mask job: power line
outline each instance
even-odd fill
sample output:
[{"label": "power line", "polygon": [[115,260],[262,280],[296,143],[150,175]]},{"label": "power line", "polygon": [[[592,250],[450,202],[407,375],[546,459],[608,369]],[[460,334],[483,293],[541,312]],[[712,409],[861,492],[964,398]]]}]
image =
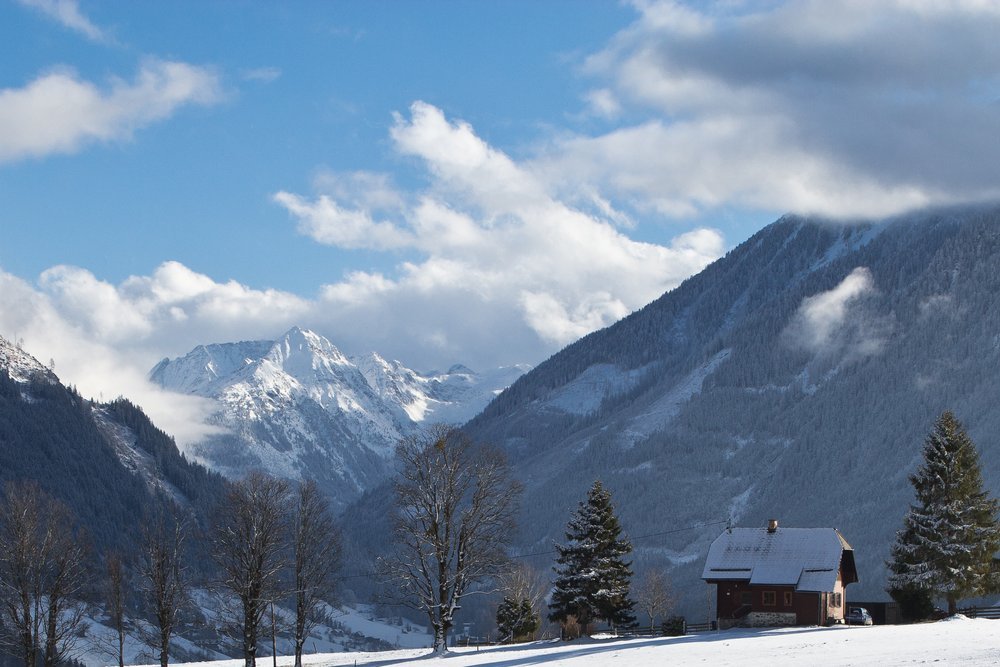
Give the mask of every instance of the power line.
[{"label": "power line", "polygon": [[[719,520],[717,521],[695,524],[663,531],[641,535],[629,538],[633,542],[646,539],[668,535],[700,528],[705,528],[713,526],[727,524],[729,520]],[[551,550],[510,556],[511,560],[547,555],[553,555],[559,552],[555,549]],[[378,576],[376,572],[368,572],[366,573],[357,573],[337,576],[336,578],[342,580],[360,578],[374,578]]]},{"label": "power line", "polygon": [[[716,525],[728,524],[728,520],[722,520],[711,522],[697,524],[669,530],[632,537],[627,539],[633,542],[640,540],[672,534],[698,528],[704,528]],[[516,559],[537,556],[558,554],[557,550],[545,551],[511,556],[511,559]]]}]

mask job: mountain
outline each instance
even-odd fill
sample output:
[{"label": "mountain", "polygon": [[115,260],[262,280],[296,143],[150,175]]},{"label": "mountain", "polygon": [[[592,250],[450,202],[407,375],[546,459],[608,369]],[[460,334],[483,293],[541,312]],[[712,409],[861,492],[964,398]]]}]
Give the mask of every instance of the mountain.
[{"label": "mountain", "polygon": [[768,517],[798,527],[838,527],[855,549],[861,582],[850,587],[848,596],[884,599],[885,559],[913,495],[907,476],[918,466],[923,439],[942,410],[954,409],[981,450],[985,483],[995,496],[1000,490],[1000,285],[1000,207],[978,207],[925,212],[880,222],[841,224],[793,216],[784,216],[675,289],[612,326],[577,341],[519,379],[466,427],[475,438],[503,445],[526,489],[519,547],[529,552],[546,550],[560,535],[570,512],[596,477],[611,488],[627,532],[635,538],[636,567],[667,566],[688,610],[703,616],[706,596],[698,576],[710,543],[729,519],[738,525],[763,526]]},{"label": "mountain", "polygon": [[222,478],[187,460],[177,449],[172,439],[154,426],[140,409],[123,399],[104,404],[91,402],[60,383],[55,374],[11,342],[0,336],[0,483],[18,480],[32,480],[50,494],[66,503],[86,530],[98,554],[114,548],[125,554],[134,553],[145,520],[173,504],[188,510],[202,526],[226,486]]},{"label": "mountain", "polygon": [[464,422],[482,409],[496,394],[525,371],[524,367],[503,368],[481,376],[462,366],[453,366],[448,372],[421,374],[374,354],[348,359],[329,340],[313,332],[295,327],[275,341],[256,341],[199,346],[183,357],[160,362],[150,373],[151,380],[168,390],[214,399],[219,407],[210,420],[221,432],[189,447],[188,451],[200,461],[230,477],[238,477],[254,466],[287,478],[314,477],[339,507],[387,477],[395,444],[431,421]]}]

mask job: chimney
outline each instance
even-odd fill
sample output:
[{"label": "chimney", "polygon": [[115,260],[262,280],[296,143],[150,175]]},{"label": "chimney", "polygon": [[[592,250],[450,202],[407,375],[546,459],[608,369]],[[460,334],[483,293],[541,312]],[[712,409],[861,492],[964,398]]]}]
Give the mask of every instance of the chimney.
[{"label": "chimney", "polygon": [[775,533],[778,528],[778,519],[770,519],[768,522],[767,533]]}]

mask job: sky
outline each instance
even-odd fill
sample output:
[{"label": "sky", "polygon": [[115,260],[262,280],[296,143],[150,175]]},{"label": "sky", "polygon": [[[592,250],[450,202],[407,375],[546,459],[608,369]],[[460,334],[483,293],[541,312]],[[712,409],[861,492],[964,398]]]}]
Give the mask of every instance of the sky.
[{"label": "sky", "polygon": [[291,326],[311,327],[350,355],[374,351],[423,372],[460,362],[479,370],[516,363],[537,364],[563,346],[640,308],[787,212],[852,220],[898,215],[927,206],[995,200],[1000,183],[1000,3],[971,0],[691,2],[553,0],[257,2],[239,0],[128,3],[97,0],[0,0],[0,334],[21,344],[88,397],[132,397],[178,439],[197,438],[203,405],[150,387],[145,374],[160,358],[180,356],[198,344],[278,337]]}]

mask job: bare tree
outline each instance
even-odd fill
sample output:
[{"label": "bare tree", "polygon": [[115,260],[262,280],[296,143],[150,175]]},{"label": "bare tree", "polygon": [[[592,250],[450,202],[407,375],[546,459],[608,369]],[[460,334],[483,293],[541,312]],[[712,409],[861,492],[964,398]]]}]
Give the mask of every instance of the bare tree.
[{"label": "bare tree", "polygon": [[146,644],[158,652],[161,667],[168,667],[170,643],[181,612],[190,601],[190,582],[185,562],[185,552],[189,531],[189,523],[186,517],[176,514],[163,514],[143,530],[142,555],[139,570],[142,592],[155,623],[155,631],[143,633]]},{"label": "bare tree", "polygon": [[286,540],[289,488],[286,482],[255,471],[250,473],[246,478],[233,484],[224,499],[217,515],[212,548],[213,558],[221,569],[223,577],[222,586],[232,594],[238,603],[238,617],[234,622],[241,636],[245,667],[255,667],[261,621],[270,603],[281,597],[281,573],[286,564]]},{"label": "bare tree", "polygon": [[85,538],[75,530],[72,513],[64,504],[54,499],[32,482],[12,482],[5,485],[3,502],[0,506],[0,616],[4,633],[0,640],[7,649],[22,659],[26,667],[35,667],[40,653],[45,667],[51,667],[66,660],[72,653],[84,615],[84,606],[80,600],[87,579],[86,568],[88,551]]},{"label": "bare tree", "polygon": [[673,599],[669,578],[658,569],[652,569],[647,571],[636,587],[635,593],[636,601],[639,607],[649,618],[651,633],[655,632],[654,626],[656,617],[663,617],[671,607]]},{"label": "bare tree", "polygon": [[340,538],[326,502],[322,497],[314,480],[307,480],[299,486],[292,520],[293,558],[293,585],[295,608],[294,642],[295,650],[295,667],[302,667],[301,657],[304,643],[316,625],[325,619],[323,603],[332,601],[335,585],[334,575],[340,565],[341,549]]},{"label": "bare tree", "polygon": [[383,570],[396,591],[402,594],[398,601],[426,613],[434,633],[434,651],[439,654],[447,651],[447,637],[463,597],[477,590],[474,585],[498,577],[507,563],[506,546],[511,536],[520,486],[510,478],[509,469],[502,454],[494,448],[476,445],[460,430],[444,426],[433,427],[428,434],[407,438],[397,446],[396,453],[400,466],[400,476],[395,486],[397,497],[396,532],[398,551],[383,561]]},{"label": "bare tree", "polygon": [[103,589],[103,594],[106,610],[111,628],[111,633],[99,636],[94,638],[95,645],[103,653],[115,659],[119,667],[124,667],[125,657],[125,617],[127,609],[126,592],[126,570],[120,554],[116,552],[110,552],[105,559],[105,579]]},{"label": "bare tree", "polygon": [[505,572],[501,578],[502,588],[505,596],[517,601],[527,600],[531,608],[532,613],[540,618],[542,617],[541,611],[550,587],[547,576],[542,572],[524,562],[520,562]]}]

